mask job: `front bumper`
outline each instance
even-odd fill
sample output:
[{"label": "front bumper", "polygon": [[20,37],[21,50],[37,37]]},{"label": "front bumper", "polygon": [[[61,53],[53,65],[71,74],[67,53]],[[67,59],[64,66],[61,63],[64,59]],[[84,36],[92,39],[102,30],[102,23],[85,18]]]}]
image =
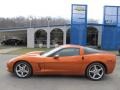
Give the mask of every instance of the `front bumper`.
[{"label": "front bumper", "polygon": [[9,72],[13,72],[12,63],[7,63],[7,71]]}]

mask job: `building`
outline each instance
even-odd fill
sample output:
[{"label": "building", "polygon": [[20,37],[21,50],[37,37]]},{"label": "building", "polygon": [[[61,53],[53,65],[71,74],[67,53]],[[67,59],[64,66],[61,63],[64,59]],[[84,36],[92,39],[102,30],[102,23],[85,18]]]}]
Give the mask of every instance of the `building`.
[{"label": "building", "polygon": [[[27,42],[27,46],[28,48],[41,47],[46,47],[48,48],[57,46],[55,45],[70,44],[70,31],[71,25],[69,24],[65,25],[56,25],[48,27],[49,26],[45,26],[37,28],[23,28],[19,29],[21,28],[5,29],[1,29],[0,32],[0,42],[1,42],[4,40],[13,38],[11,39],[21,39]],[[102,25],[100,24],[89,23],[87,26],[87,45],[94,46],[100,46],[101,44],[102,29]],[[92,41],[94,38],[94,42]]]}]

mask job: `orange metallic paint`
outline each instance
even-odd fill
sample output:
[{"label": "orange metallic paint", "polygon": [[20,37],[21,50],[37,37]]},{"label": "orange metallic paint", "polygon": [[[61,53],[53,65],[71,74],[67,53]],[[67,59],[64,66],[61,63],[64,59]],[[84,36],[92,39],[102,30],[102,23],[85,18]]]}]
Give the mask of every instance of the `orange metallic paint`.
[{"label": "orange metallic paint", "polygon": [[84,50],[82,46],[72,45],[65,45],[61,47],[66,48],[72,47],[79,48],[80,48],[80,55],[76,56],[70,56],[60,57],[56,59],[53,57],[41,57],[40,55],[41,51],[37,51],[25,54],[26,55],[19,56],[8,61],[7,63],[7,67],[9,72],[13,72],[13,70],[15,63],[21,61],[25,61],[29,63],[32,67],[33,71],[33,74],[45,74],[49,75],[53,74],[54,76],[54,74],[63,75],[85,75],[86,68],[92,63],[97,62],[104,64],[104,67],[105,65],[107,72],[106,70],[106,74],[112,73],[115,67],[116,61],[116,55],[109,53],[105,52],[101,53],[89,54],[84,54]]}]

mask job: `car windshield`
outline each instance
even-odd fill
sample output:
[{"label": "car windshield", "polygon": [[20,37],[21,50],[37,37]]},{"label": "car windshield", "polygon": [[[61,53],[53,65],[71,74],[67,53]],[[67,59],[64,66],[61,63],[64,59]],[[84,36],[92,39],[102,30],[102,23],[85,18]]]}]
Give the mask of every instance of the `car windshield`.
[{"label": "car windshield", "polygon": [[56,48],[55,48],[49,51],[43,53],[41,56],[46,57],[57,51],[61,49],[63,47],[58,47]]}]

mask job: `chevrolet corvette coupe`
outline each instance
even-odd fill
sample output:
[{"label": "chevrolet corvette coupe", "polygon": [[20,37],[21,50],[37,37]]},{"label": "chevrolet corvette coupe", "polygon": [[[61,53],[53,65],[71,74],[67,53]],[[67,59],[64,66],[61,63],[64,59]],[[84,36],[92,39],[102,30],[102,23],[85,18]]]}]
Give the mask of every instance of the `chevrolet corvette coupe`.
[{"label": "chevrolet corvette coupe", "polygon": [[99,80],[103,78],[105,74],[109,74],[113,72],[116,64],[116,55],[115,55],[111,53],[94,49],[86,47],[75,45],[63,45],[46,52],[42,51],[38,51],[30,52],[12,59],[7,62],[7,67],[8,71],[14,73],[17,77],[22,78],[30,77],[32,75],[82,75],[87,77],[92,80]]}]

